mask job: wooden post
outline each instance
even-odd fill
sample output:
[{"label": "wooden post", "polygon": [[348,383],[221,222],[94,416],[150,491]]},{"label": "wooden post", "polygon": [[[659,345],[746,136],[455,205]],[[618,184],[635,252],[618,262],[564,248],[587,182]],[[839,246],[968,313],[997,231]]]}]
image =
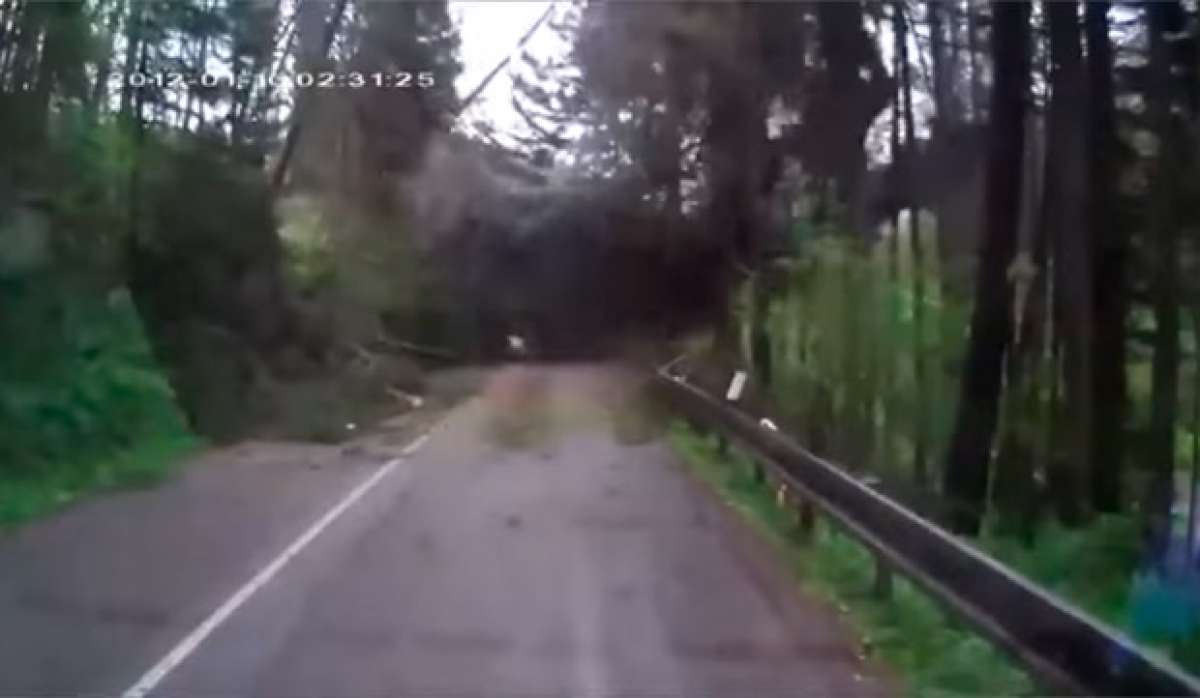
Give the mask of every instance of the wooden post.
[{"label": "wooden post", "polygon": [[875,572],[872,592],[875,597],[886,600],[891,598],[893,593],[893,580],[892,571],[881,555],[875,555]]},{"label": "wooden post", "polygon": [[801,497],[798,504],[797,517],[797,521],[798,529],[806,540],[811,539],[814,532],[816,523],[815,508],[808,498]]},{"label": "wooden post", "polygon": [[765,467],[759,460],[754,459],[752,463],[752,470],[751,474],[753,482],[758,485],[762,485],[766,483],[766,476]]},{"label": "wooden post", "polygon": [[792,515],[796,537],[803,542],[810,542],[815,526],[815,509],[810,500],[801,493],[793,493],[786,483],[780,483],[776,490],[776,502],[779,507],[788,506]]}]

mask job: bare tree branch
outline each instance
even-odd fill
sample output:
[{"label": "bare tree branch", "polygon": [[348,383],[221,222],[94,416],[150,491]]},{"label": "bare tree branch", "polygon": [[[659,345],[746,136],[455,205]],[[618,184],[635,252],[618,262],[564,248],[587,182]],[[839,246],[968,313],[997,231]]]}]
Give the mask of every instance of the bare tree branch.
[{"label": "bare tree branch", "polygon": [[556,6],[552,2],[539,18],[519,40],[514,50],[505,56],[464,99],[458,107],[455,116],[461,115],[477,98],[498,73],[510,63],[513,55],[520,52],[524,46],[541,25],[549,18]]}]

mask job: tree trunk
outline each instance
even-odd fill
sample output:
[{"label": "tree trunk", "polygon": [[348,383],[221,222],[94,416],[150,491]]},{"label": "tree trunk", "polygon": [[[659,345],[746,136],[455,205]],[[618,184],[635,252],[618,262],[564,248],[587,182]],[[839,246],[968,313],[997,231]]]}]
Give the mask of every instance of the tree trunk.
[{"label": "tree trunk", "polygon": [[816,3],[817,33],[825,69],[818,96],[812,100],[805,115],[807,124],[819,123],[819,138],[823,143],[825,167],[834,179],[836,199],[843,208],[841,224],[854,229],[863,224],[863,183],[867,162],[864,139],[875,118],[887,105],[894,87],[880,58],[877,43],[865,29],[863,3],[848,0]]},{"label": "tree trunk", "polygon": [[[9,45],[8,40],[11,33],[9,23],[18,4],[18,0],[0,0],[0,66],[4,65],[3,59],[7,52],[5,47]],[[4,75],[0,74],[0,90],[4,87]]]},{"label": "tree trunk", "polygon": [[109,95],[108,91],[113,55],[116,50],[116,44],[115,40],[120,26],[120,19],[124,9],[123,0],[115,0],[107,10],[105,44],[101,48],[101,56],[88,100],[88,106],[93,118],[97,118],[100,113],[104,111]]},{"label": "tree trunk", "polygon": [[[714,238],[722,245],[727,261],[725,287],[732,292],[743,277],[745,270],[754,267],[753,243],[757,237],[754,194],[749,173],[757,172],[759,164],[758,153],[750,139],[761,142],[765,128],[765,106],[746,85],[734,86],[726,84],[726,88],[714,90],[710,109],[711,117],[705,136],[712,187],[709,216]],[[717,351],[731,358],[739,355],[737,321],[726,307],[717,321]]]},{"label": "tree trunk", "polygon": [[1180,143],[1173,114],[1172,58],[1166,34],[1176,30],[1173,20],[1182,13],[1176,2],[1164,0],[1146,3],[1150,49],[1150,84],[1146,99],[1151,127],[1158,141],[1150,194],[1150,226],[1152,258],[1151,293],[1155,322],[1153,346],[1151,411],[1146,456],[1153,475],[1147,509],[1147,538],[1152,559],[1162,562],[1170,536],[1170,513],[1174,496],[1175,434],[1178,404],[1180,358],[1179,277],[1179,244],[1175,203]]},{"label": "tree trunk", "polygon": [[23,54],[27,49],[28,41],[23,37],[27,24],[26,17],[28,13],[30,4],[29,0],[12,0],[11,4],[7,9],[7,27],[4,40],[0,45],[0,51],[4,61],[0,64],[3,80],[4,90],[10,92],[17,91],[23,87],[19,82],[19,69]]},{"label": "tree trunk", "polygon": [[766,387],[771,385],[773,377],[773,365],[770,338],[767,324],[770,305],[770,295],[766,267],[757,271],[752,278],[752,321],[751,344],[752,365],[760,385]]},{"label": "tree trunk", "polygon": [[[961,73],[959,56],[962,19],[957,0],[928,0],[928,8],[934,92],[934,118],[930,133],[931,151],[941,157],[950,150],[950,134],[962,134],[965,117],[963,101],[957,88]],[[960,273],[952,272],[951,268],[959,263],[952,252],[954,245],[953,236],[966,236],[967,230],[955,229],[952,209],[954,205],[944,196],[935,196],[928,206],[935,219],[933,259],[938,263],[934,284],[940,301],[933,312],[935,329],[931,332],[933,357],[929,364],[934,368],[929,374],[928,393],[946,399],[947,372],[942,368],[950,350],[962,331],[947,310],[950,303],[966,295]],[[953,199],[960,207],[963,201],[973,199],[975,186],[969,185]],[[967,177],[974,177],[974,167]]]},{"label": "tree trunk", "polygon": [[926,377],[926,354],[924,344],[925,300],[924,252],[922,243],[919,210],[913,197],[911,184],[917,177],[914,166],[916,151],[916,140],[911,73],[907,41],[908,29],[903,2],[895,3],[900,87],[904,100],[903,119],[908,155],[904,160],[903,177],[909,185],[904,188],[909,212],[910,264],[913,292],[913,360],[915,399],[913,407],[913,472],[917,485],[923,487],[927,483],[928,441],[927,402],[919,396],[929,395]]},{"label": "tree trunk", "polygon": [[[714,62],[707,67],[714,85],[708,97],[709,121],[704,134],[707,170],[712,192],[709,208],[709,218],[713,236],[723,247],[728,263],[726,288],[732,291],[746,270],[752,271],[760,264],[759,251],[763,236],[763,206],[765,173],[768,162],[766,121],[767,105],[765,86],[761,80],[740,78],[730,74],[727,66]],[[716,351],[729,356],[738,356],[738,332],[735,319],[727,311],[717,319]],[[755,4],[741,6],[738,16],[739,45],[748,50],[758,36],[759,9]],[[755,327],[762,318],[752,309],[750,315],[752,337],[766,330]],[[765,303],[765,298],[756,298],[752,304]],[[763,360],[751,354],[751,363]]]},{"label": "tree trunk", "polygon": [[[1188,509],[1186,543],[1188,568],[1193,568],[1195,562],[1198,507],[1200,503],[1200,450],[1200,357],[1193,356],[1193,370],[1191,429],[1191,465],[1188,489]],[[1200,338],[1200,306],[1192,306],[1191,325],[1193,337]]]},{"label": "tree trunk", "polygon": [[[893,73],[896,77],[893,93],[889,147],[892,162],[891,175],[898,181],[904,176],[903,172],[907,169],[903,163],[905,159],[902,148],[901,133],[903,114],[903,105],[902,88],[900,81],[902,48],[905,38],[893,23]],[[887,202],[892,230],[892,234],[888,249],[889,253],[889,274],[892,281],[899,287],[899,247],[901,203],[900,197],[889,197]],[[889,190],[895,192],[900,190],[901,184],[889,185]],[[897,11],[900,3],[893,3],[893,11]]]},{"label": "tree trunk", "polygon": [[[259,15],[252,15],[250,31],[261,30],[272,37],[270,44],[258,44],[253,47],[250,64],[250,75],[273,75],[272,56],[281,36],[284,40],[282,51],[286,53],[290,49],[293,33],[287,29],[280,35],[280,22],[281,0],[274,0],[265,19]],[[245,124],[256,116],[257,100],[260,94],[255,91],[256,81],[250,83],[235,90],[230,113],[230,143],[235,149],[244,150],[249,140],[245,133]],[[261,89],[261,93],[268,93],[271,89],[264,85]],[[262,155],[261,151],[252,153],[255,160]]]},{"label": "tree trunk", "polygon": [[36,2],[26,2],[20,14],[12,67],[13,78],[12,89],[16,91],[33,89],[38,61],[42,26],[45,7]]},{"label": "tree trunk", "polygon": [[1051,66],[1049,80],[1051,95],[1048,119],[1048,142],[1044,220],[1053,243],[1056,311],[1056,325],[1063,347],[1064,408],[1061,423],[1064,446],[1052,461],[1048,480],[1053,504],[1060,519],[1069,526],[1080,523],[1087,512],[1086,480],[1090,462],[1092,394],[1092,359],[1091,346],[1093,307],[1090,255],[1091,241],[1086,219],[1085,132],[1079,128],[1086,97],[1077,2],[1057,0],[1045,0],[1043,7],[1049,24]]},{"label": "tree trunk", "polygon": [[960,114],[960,107],[951,81],[955,76],[956,63],[953,50],[948,50],[946,39],[948,28],[953,38],[953,13],[943,0],[929,0],[927,6],[929,24],[933,90],[935,112],[934,131],[941,130],[958,122]]},{"label": "tree trunk", "polygon": [[[300,57],[302,64],[309,70],[316,70],[323,61],[327,60],[330,47],[339,30],[349,0],[337,0],[333,12],[324,24],[319,48],[315,49],[309,45],[303,45],[306,33],[302,28],[298,29],[301,37],[302,48]],[[300,139],[303,122],[303,95],[297,95],[292,116],[292,121],[287,131],[279,158],[275,165],[271,180],[272,190],[277,193],[281,191],[286,180],[288,167]]]},{"label": "tree trunk", "polygon": [[978,9],[977,4],[969,0],[966,5],[967,25],[968,60],[970,79],[969,87],[971,112],[974,123],[984,123],[986,100],[982,71],[979,59],[979,32]]},{"label": "tree trunk", "polygon": [[[122,113],[124,119],[123,126],[130,129],[133,147],[128,183],[128,198],[127,227],[125,244],[126,258],[126,276],[134,303],[140,317],[149,329],[153,327],[152,321],[153,315],[149,309],[153,306],[145,298],[155,290],[140,282],[145,278],[146,265],[144,252],[146,245],[141,225],[143,204],[141,190],[145,125],[142,120],[144,89],[131,87],[127,79],[123,87],[122,99],[129,104]],[[145,68],[146,62],[146,46],[139,41],[139,46],[132,56],[127,55],[126,75]],[[142,24],[139,16],[135,21],[132,14],[135,10],[130,7],[132,27]],[[132,36],[129,43],[134,43]],[[139,4],[134,1],[131,6]]]},{"label": "tree trunk", "polygon": [[14,44],[12,40],[15,28],[15,20],[20,10],[20,0],[1,0],[0,5],[0,91],[9,91],[9,73],[8,68]]},{"label": "tree trunk", "polygon": [[1120,511],[1125,447],[1125,423],[1127,408],[1126,362],[1126,322],[1128,303],[1126,281],[1129,250],[1128,235],[1116,225],[1116,160],[1118,149],[1114,96],[1112,47],[1110,43],[1108,13],[1111,4],[1106,0],[1093,0],[1086,3],[1085,28],[1088,57],[1088,112],[1086,121],[1089,158],[1088,226],[1093,234],[1092,272],[1094,309],[1093,334],[1093,406],[1091,500],[1093,508],[1100,512]]},{"label": "tree trunk", "polygon": [[131,118],[134,94],[137,90],[131,83],[130,77],[136,72],[142,40],[143,26],[143,11],[144,3],[132,1],[128,3],[125,31],[126,46],[122,72],[120,111],[122,118],[127,119]]},{"label": "tree trunk", "polygon": [[1021,162],[1025,135],[1025,107],[1029,81],[1029,3],[998,0],[993,3],[992,51],[995,69],[991,106],[992,116],[988,160],[985,233],[979,253],[979,273],[966,356],[961,383],[960,402],[946,460],[943,485],[950,508],[949,525],[957,532],[976,534],[980,529],[986,500],[991,449],[995,432],[1005,353],[1010,339],[1012,302],[1006,276],[1016,245],[1020,197]]},{"label": "tree trunk", "polygon": [[35,76],[31,98],[28,124],[31,128],[29,144],[37,147],[43,144],[47,133],[49,106],[58,71],[57,54],[61,46],[61,28],[56,19],[60,5],[45,3],[31,8],[30,13],[36,11],[37,19],[33,29],[40,38],[40,51],[35,51]]},{"label": "tree trunk", "polygon": [[1008,275],[1014,287],[1013,339],[1006,358],[1002,429],[996,453],[990,502],[996,507],[997,532],[1016,535],[1028,543],[1032,543],[1038,508],[1038,495],[1034,474],[1042,464],[1039,436],[1043,420],[1043,390],[1049,369],[1045,341],[1051,333],[1047,325],[1049,285],[1048,262],[1048,228],[1043,223],[1042,189],[1045,161],[1040,133],[1041,116],[1031,112],[1027,116],[1019,233],[1020,252]]},{"label": "tree trunk", "polygon": [[[201,112],[195,112],[196,124],[194,129],[190,126],[195,106],[196,90],[187,90],[186,105],[183,114],[183,130],[197,132],[203,125],[203,117]],[[207,72],[209,35],[206,30],[200,38],[200,43],[195,74],[202,75]],[[213,11],[208,0],[202,0],[199,10],[203,15]],[[236,54],[232,63],[236,70],[238,66]]]},{"label": "tree trunk", "polygon": [[[888,397],[884,405],[884,425],[883,440],[885,456],[900,451],[902,428],[902,402],[901,383],[897,369],[903,356],[900,352],[898,356],[887,355],[887,372],[885,385]],[[902,310],[900,295],[900,207],[896,200],[890,199],[888,203],[890,216],[891,232],[887,245],[889,283],[889,327],[891,336],[897,336]],[[903,113],[900,85],[898,79],[893,94],[889,145],[892,164],[891,171],[893,177],[900,177],[902,169],[901,130]],[[900,47],[903,39],[899,31],[893,30],[893,75],[899,76],[900,71]],[[892,463],[885,466],[898,467],[898,463]]]}]

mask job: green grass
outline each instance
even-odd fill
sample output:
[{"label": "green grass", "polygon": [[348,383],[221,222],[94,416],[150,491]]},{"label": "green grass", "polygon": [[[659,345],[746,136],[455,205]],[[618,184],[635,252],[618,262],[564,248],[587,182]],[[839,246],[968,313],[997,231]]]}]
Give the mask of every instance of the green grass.
[{"label": "green grass", "polygon": [[90,493],[126,488],[148,487],[164,479],[181,459],[198,448],[201,440],[184,435],[164,437],[142,442],[136,446],[100,459],[60,463],[17,478],[0,478],[0,529],[22,523],[55,511]]},{"label": "green grass", "polygon": [[866,549],[828,525],[818,525],[808,541],[798,536],[792,513],[778,507],[768,486],[754,480],[750,458],[731,449],[725,457],[717,453],[715,441],[676,421],[669,429],[669,441],[698,478],[708,484],[760,534],[769,541],[803,586],[821,596],[845,613],[870,655],[892,668],[903,682],[906,696],[931,696],[1032,695],[1037,692],[1029,677],[987,642],[944,613],[931,599],[902,579],[896,579],[891,600],[875,598],[870,592],[874,571],[873,559]]},{"label": "green grass", "polygon": [[983,536],[975,543],[984,551],[1035,581],[1048,590],[1071,601],[1107,622],[1119,626],[1127,625],[1129,610],[1128,604],[1133,572],[1137,567],[1141,542],[1137,522],[1131,517],[1101,516],[1084,528],[1070,529],[1053,522],[1046,523],[1037,529],[1033,545],[1029,546],[1016,539],[989,534]]},{"label": "green grass", "polygon": [[1174,576],[1163,579],[1138,569],[1142,542],[1139,523],[1134,516],[1102,515],[1083,528],[1069,529],[1051,521],[1038,528],[1032,546],[1008,537],[987,534],[975,542],[981,549],[1060,597],[1068,600],[1090,614],[1125,632],[1152,654],[1174,661],[1193,674],[1200,672],[1200,593],[1196,592],[1192,576]]}]

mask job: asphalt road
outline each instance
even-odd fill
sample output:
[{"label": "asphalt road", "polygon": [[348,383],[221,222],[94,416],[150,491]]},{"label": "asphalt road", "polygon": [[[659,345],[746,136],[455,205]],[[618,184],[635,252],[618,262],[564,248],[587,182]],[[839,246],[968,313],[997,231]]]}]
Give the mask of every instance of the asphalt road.
[{"label": "asphalt road", "polygon": [[511,367],[493,373],[483,393],[442,417],[415,450],[403,448],[425,428],[414,424],[353,449],[257,443],[210,455],[159,489],[100,498],[0,539],[0,695],[120,695],[134,688],[163,696],[405,697],[514,696],[817,696],[886,695],[895,691],[883,672],[863,660],[837,613],[800,593],[763,547],[722,505],[688,477],[633,403],[629,377],[612,367]]}]

